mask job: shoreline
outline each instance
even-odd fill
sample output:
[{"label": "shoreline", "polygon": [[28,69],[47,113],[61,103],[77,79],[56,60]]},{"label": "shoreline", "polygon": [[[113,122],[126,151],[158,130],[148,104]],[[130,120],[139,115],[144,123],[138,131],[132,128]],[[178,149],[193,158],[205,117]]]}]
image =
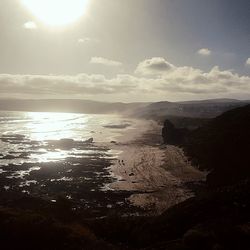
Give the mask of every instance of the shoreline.
[{"label": "shoreline", "polygon": [[[0,177],[3,188],[1,192],[17,192],[51,201],[56,202],[58,197],[62,197],[72,203],[72,208],[88,210],[93,210],[93,214],[107,215],[111,213],[147,215],[152,214],[159,214],[168,208],[192,196],[192,192],[185,184],[189,181],[202,180],[202,173],[194,169],[187,161],[180,148],[162,145],[161,127],[156,121],[132,118],[129,126],[122,126],[128,123],[128,117],[121,117],[121,124],[115,120],[108,125],[110,130],[104,140],[98,140],[99,133],[103,137],[106,133],[106,126],[101,131],[101,126],[96,132],[96,140],[91,138],[85,141],[77,141],[73,139],[66,139],[42,141],[35,141],[23,135],[1,135],[0,140],[8,143],[16,149],[12,152],[8,152],[0,157],[6,164],[2,164]],[[37,159],[32,160],[36,154]],[[55,161],[53,157],[59,157]]]},{"label": "shoreline", "polygon": [[113,160],[113,164],[108,168],[111,175],[116,181],[105,186],[104,189],[116,190],[134,192],[127,200],[134,206],[139,207],[149,214],[160,214],[168,208],[195,195],[186,183],[204,181],[206,173],[202,172],[191,166],[183,152],[180,148],[172,146],[167,146],[162,144],[161,127],[157,122],[150,120],[144,120],[143,131],[140,126],[128,131],[127,129],[122,131],[122,135],[117,137],[117,143],[111,145],[111,149],[117,152],[117,159]]}]

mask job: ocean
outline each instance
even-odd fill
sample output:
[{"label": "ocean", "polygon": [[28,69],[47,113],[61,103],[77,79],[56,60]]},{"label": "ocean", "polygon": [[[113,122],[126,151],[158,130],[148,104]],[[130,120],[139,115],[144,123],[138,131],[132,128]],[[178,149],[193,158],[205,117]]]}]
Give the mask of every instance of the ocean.
[{"label": "ocean", "polygon": [[103,215],[103,211],[114,208],[116,210],[122,207],[127,207],[126,199],[131,193],[127,192],[103,189],[106,185],[115,181],[115,177],[110,174],[109,168],[116,159],[119,152],[112,149],[111,145],[128,129],[133,129],[136,120],[131,119],[126,119],[118,115],[97,115],[65,113],[11,112],[2,111],[0,114],[0,188],[1,192],[14,192],[34,196],[55,202],[60,198],[68,200],[77,204],[76,209],[90,209],[98,214]]}]

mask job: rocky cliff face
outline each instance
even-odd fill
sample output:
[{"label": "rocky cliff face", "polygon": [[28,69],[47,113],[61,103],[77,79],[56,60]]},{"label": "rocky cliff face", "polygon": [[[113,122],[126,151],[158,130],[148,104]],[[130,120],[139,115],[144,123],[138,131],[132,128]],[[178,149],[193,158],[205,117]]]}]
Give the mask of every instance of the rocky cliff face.
[{"label": "rocky cliff face", "polygon": [[183,146],[187,154],[199,168],[209,170],[211,171],[207,179],[208,183],[214,186],[220,186],[234,184],[242,180],[250,178],[249,152],[250,146],[250,105],[249,105],[231,110],[213,119],[207,124],[198,129],[189,132],[175,129],[173,125],[167,121],[164,123],[163,134],[164,142],[168,144],[173,144]]},{"label": "rocky cliff face", "polygon": [[189,131],[188,129],[182,128],[176,128],[173,123],[168,120],[167,119],[164,123],[164,128],[163,126],[162,132],[163,140],[165,144],[176,145],[182,145],[184,142],[187,135]]}]

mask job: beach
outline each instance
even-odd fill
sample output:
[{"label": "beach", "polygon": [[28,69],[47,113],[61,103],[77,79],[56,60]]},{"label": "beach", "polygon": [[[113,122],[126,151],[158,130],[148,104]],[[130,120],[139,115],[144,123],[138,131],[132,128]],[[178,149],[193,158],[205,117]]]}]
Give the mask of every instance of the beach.
[{"label": "beach", "polygon": [[[115,214],[127,215],[132,214],[159,214],[167,208],[192,196],[192,192],[185,183],[191,182],[202,181],[205,175],[191,166],[184,155],[181,149],[175,147],[162,145],[161,130],[161,125],[154,121],[116,116],[93,116],[70,114],[50,114],[46,113],[18,114],[11,113],[6,116],[2,115],[2,124],[6,127],[1,127],[0,145],[1,147],[0,164],[1,196],[9,195],[8,201],[17,194],[41,198],[52,203],[56,203],[62,199],[68,202],[74,210],[84,211],[93,217],[100,217]],[[61,131],[55,130],[59,125],[63,127]],[[6,119],[9,123],[7,132]]]},{"label": "beach", "polygon": [[[200,171],[193,167],[184,154],[183,150],[174,146],[167,146],[162,144],[161,131],[161,126],[154,121],[150,120],[148,121],[140,121],[143,123],[131,131],[126,131],[126,136],[121,136],[117,138],[119,142],[115,143],[112,148],[119,152],[118,158],[114,160],[112,166],[108,169],[116,181],[106,186],[106,189],[137,192],[131,195],[128,199],[130,203],[143,209],[148,213],[159,214],[166,210],[166,209],[191,197],[195,194],[189,189],[187,184],[205,181],[206,173]],[[143,126],[144,130],[141,129]]]}]

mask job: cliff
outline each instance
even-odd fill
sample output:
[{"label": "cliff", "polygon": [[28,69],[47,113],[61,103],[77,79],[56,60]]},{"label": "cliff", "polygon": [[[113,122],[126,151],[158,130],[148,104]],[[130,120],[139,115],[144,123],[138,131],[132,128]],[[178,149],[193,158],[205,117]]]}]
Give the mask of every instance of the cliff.
[{"label": "cliff", "polygon": [[177,129],[168,121],[165,122],[163,130],[163,138],[165,143],[182,146],[189,157],[193,162],[197,166],[201,169],[210,171],[207,180],[208,183],[215,186],[228,185],[236,183],[242,180],[250,178],[249,156],[248,156],[250,145],[250,105],[238,108],[226,112],[212,120],[203,126],[192,131],[187,131],[183,129]]}]

